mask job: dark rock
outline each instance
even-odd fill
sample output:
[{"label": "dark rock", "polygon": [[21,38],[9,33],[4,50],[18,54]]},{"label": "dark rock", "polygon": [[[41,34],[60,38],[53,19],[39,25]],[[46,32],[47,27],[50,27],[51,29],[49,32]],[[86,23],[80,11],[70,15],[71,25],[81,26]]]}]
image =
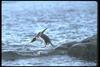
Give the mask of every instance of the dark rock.
[{"label": "dark rock", "polygon": [[81,43],[85,43],[93,41],[97,41],[97,35],[93,35],[92,37],[89,37],[81,41]]},{"label": "dark rock", "polygon": [[23,59],[30,58],[34,57],[33,52],[26,52],[20,51],[22,52],[14,51],[4,51],[6,52],[2,52],[2,59],[5,60],[11,60],[12,61],[18,59]]},{"label": "dark rock", "polygon": [[2,59],[7,60],[13,60],[17,59],[19,55],[16,53],[12,51],[7,51],[9,52],[3,52],[2,55]]},{"label": "dark rock", "polygon": [[54,50],[65,50],[69,49],[72,45],[77,43],[79,42],[73,41],[75,42],[71,42],[65,43],[61,45],[57,48]]},{"label": "dark rock", "polygon": [[81,59],[92,61],[97,61],[97,37],[95,34],[95,36],[87,38],[79,43],[72,45],[72,47],[68,50],[68,54],[72,56],[77,57]]}]

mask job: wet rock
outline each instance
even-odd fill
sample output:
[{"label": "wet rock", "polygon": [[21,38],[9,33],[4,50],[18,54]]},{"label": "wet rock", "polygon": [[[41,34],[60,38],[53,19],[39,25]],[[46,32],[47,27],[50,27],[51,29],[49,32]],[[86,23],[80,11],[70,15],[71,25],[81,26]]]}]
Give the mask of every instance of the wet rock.
[{"label": "wet rock", "polygon": [[92,61],[95,61],[96,63],[97,59],[97,37],[95,34],[94,36],[87,38],[79,43],[72,45],[72,46],[68,51],[68,55],[80,58],[81,59]]},{"label": "wet rock", "polygon": [[74,44],[78,42],[75,41],[74,42],[70,42],[62,44],[54,49],[50,54],[54,54],[52,55],[57,54],[67,54],[67,50]]},{"label": "wet rock", "polygon": [[97,35],[93,35],[92,37],[89,37],[81,41],[81,43],[93,42],[92,41],[94,42],[95,41],[97,41]]},{"label": "wet rock", "polygon": [[7,60],[13,60],[17,59],[19,55],[12,51],[8,51],[10,52],[3,52],[2,55],[2,59]]},{"label": "wet rock", "polygon": [[72,45],[77,43],[79,42],[73,41],[75,42],[71,42],[65,43],[61,45],[57,48],[54,50],[65,50],[69,49]]},{"label": "wet rock", "polygon": [[15,61],[13,60],[23,59],[35,57],[34,53],[33,52],[29,52],[19,51],[21,52],[17,51],[4,51],[6,52],[2,52],[2,59],[4,60],[8,60]]}]

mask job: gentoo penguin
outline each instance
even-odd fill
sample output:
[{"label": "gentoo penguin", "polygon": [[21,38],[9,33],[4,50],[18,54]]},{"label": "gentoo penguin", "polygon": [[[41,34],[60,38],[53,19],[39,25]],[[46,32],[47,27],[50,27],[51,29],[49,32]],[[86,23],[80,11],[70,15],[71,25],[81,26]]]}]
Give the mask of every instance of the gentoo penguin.
[{"label": "gentoo penguin", "polygon": [[51,44],[53,46],[54,46],[51,41],[49,37],[45,34],[43,33],[45,32],[47,28],[37,34],[32,40],[31,42],[33,42],[37,40],[40,40],[44,42],[45,44],[45,48],[46,46],[46,45]]}]

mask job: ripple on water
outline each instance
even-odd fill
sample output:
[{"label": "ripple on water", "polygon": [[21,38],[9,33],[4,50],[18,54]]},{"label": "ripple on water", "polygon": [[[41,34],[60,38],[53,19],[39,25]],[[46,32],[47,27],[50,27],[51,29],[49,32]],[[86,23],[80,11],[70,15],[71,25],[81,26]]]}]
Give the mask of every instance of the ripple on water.
[{"label": "ripple on water", "polygon": [[[87,3],[91,5],[86,5],[84,1],[84,3],[79,2],[75,4],[74,6],[75,2],[70,2],[70,5],[69,2],[64,2],[60,4],[60,1],[59,4],[55,2],[55,4],[51,3],[49,2],[47,6],[47,3],[45,8],[43,5],[45,4],[40,4],[43,2],[39,2],[39,5],[37,5],[36,1],[33,5],[33,2],[29,3],[29,2],[8,2],[3,2],[3,23],[3,36],[2,40],[5,45],[3,45],[2,50],[5,51],[11,51],[9,50],[18,51],[32,51],[40,48],[45,45],[38,42],[30,43],[30,41],[34,35],[36,33],[45,28],[48,28],[48,30],[44,33],[47,34],[55,45],[57,45],[61,42],[67,41],[65,42],[72,41],[78,41],[83,39],[96,33],[97,31],[97,26],[96,7],[97,7],[95,3],[93,2],[90,3],[86,2]],[[77,59],[70,57],[66,55],[51,55],[49,56],[40,57],[30,58],[25,59],[27,58],[22,59],[22,58],[14,60],[14,61],[3,61],[2,65],[6,65],[10,66],[15,65],[15,66],[20,65],[18,66],[28,65],[32,66],[33,65],[39,65],[58,66],[56,65],[63,66],[80,66],[84,65],[89,66],[94,66],[97,64],[95,63],[89,62],[77,60]],[[53,5],[50,6],[50,3],[51,4]],[[55,6],[55,5],[56,4],[57,5],[59,6]],[[63,4],[65,5],[60,5]],[[31,8],[33,9],[28,9]],[[9,9],[10,7],[10,11]],[[52,7],[52,11],[51,9]],[[26,4],[28,5],[25,5]],[[26,7],[23,7],[24,6]],[[49,9],[48,7],[49,6]],[[34,7],[36,8],[33,8]],[[42,7],[42,10],[41,8]],[[61,7],[63,8],[60,8]],[[76,7],[78,8],[75,8]]]}]

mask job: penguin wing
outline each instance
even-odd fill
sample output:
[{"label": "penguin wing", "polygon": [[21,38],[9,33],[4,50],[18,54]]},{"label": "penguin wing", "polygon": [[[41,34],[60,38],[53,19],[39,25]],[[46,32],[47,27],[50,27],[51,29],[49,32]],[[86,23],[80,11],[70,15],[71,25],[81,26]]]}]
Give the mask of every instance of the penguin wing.
[{"label": "penguin wing", "polygon": [[41,33],[43,34],[47,29],[46,27]]}]

